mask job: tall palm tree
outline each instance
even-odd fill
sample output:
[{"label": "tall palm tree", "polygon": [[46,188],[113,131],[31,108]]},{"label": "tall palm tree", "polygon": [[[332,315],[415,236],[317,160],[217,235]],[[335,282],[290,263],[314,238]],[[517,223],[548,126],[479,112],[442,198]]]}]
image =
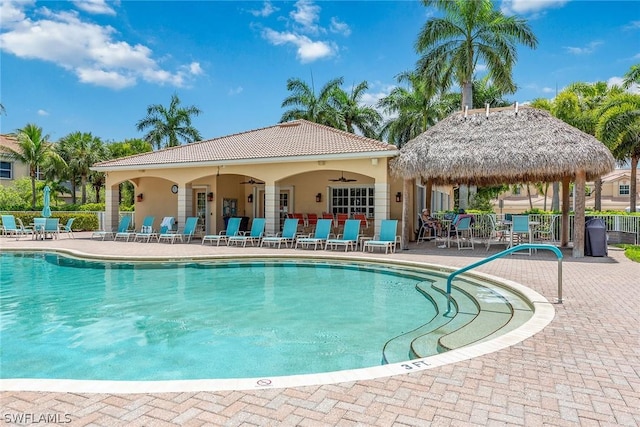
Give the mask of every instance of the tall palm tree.
[{"label": "tall palm tree", "polygon": [[32,194],[32,209],[36,210],[36,180],[40,167],[44,167],[48,162],[54,160],[58,162],[64,162],[55,151],[53,145],[49,140],[49,135],[43,134],[42,128],[34,124],[27,124],[26,126],[16,131],[17,148],[15,150],[9,147],[4,146],[0,146],[0,150],[9,158],[23,163],[28,166],[31,180]]},{"label": "tall palm tree", "polygon": [[331,80],[324,85],[316,96],[313,81],[310,87],[306,82],[296,78],[291,78],[287,80],[287,88],[292,94],[285,98],[281,105],[282,108],[292,107],[283,113],[280,121],[285,122],[293,120],[302,119],[308,120],[313,122],[330,126],[340,128],[340,120],[336,110],[331,104],[331,99],[335,92],[343,83],[343,78],[339,77]]},{"label": "tall palm tree", "polygon": [[143,138],[158,149],[167,147],[171,147],[180,145],[184,142],[189,143],[197,141],[202,138],[199,132],[192,124],[192,116],[198,116],[202,111],[194,106],[180,107],[180,98],[175,94],[172,95],[170,104],[168,108],[159,104],[154,104],[147,107],[147,116],[139,121],[136,126],[138,131],[150,130]]},{"label": "tall palm tree", "polygon": [[400,147],[407,142],[425,131],[439,120],[447,116],[455,107],[456,99],[455,95],[449,95],[441,96],[436,94],[435,88],[414,72],[404,72],[395,77],[398,83],[407,85],[394,88],[389,95],[381,99],[378,103],[378,107],[382,109],[385,113],[394,116],[384,123],[381,133],[390,142]]},{"label": "tall palm tree", "polygon": [[484,62],[493,84],[503,93],[515,93],[516,87],[512,79],[512,68],[517,59],[516,44],[520,43],[531,48],[537,48],[537,39],[525,20],[514,17],[508,17],[495,9],[492,0],[423,0],[424,6],[432,6],[445,15],[441,18],[432,18],[426,23],[420,32],[415,46],[418,53],[423,55],[418,62],[418,69],[425,78],[439,82],[444,90],[448,89],[454,81],[462,88],[462,105],[472,109],[473,103],[472,85],[474,72],[479,61]]},{"label": "tall palm tree", "polygon": [[[90,133],[85,133],[77,131],[67,135],[60,140],[60,145],[65,153],[70,157],[67,161],[72,176],[79,177],[81,182],[81,204],[87,203],[86,192],[87,181],[91,171],[89,168],[95,163],[105,159],[105,150],[104,145],[99,137],[95,137]],[[73,197],[75,200],[75,190],[73,190]]]},{"label": "tall palm tree", "polygon": [[328,102],[336,111],[340,128],[354,134],[357,128],[362,135],[371,138],[376,138],[379,126],[382,121],[382,116],[375,108],[366,105],[362,105],[361,100],[365,92],[368,88],[368,83],[364,81],[353,87],[350,94],[339,87],[335,88]]},{"label": "tall palm tree", "polygon": [[630,207],[630,212],[635,212],[637,204],[636,196],[637,192],[637,169],[640,158],[640,95],[626,93],[611,97],[608,101],[603,104],[600,110],[601,115],[596,127],[596,136],[610,148],[615,158],[622,163],[629,159],[631,160]]}]

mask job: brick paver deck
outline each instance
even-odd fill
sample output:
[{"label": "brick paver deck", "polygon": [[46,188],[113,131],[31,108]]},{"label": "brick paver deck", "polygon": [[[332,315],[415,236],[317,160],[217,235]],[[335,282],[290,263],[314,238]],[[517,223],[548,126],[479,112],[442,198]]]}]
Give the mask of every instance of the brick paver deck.
[{"label": "brick paver deck", "polygon": [[[106,426],[158,426],[171,425],[270,426],[281,425],[320,426],[538,425],[613,425],[640,426],[640,264],[629,262],[618,248],[609,248],[609,257],[572,259],[569,251],[563,263],[564,303],[554,305],[556,317],[543,331],[509,348],[472,359],[428,370],[372,380],[304,387],[247,391],[135,394],[99,394],[3,391],[1,395],[1,425],[20,424],[15,417],[22,416],[23,422],[57,414],[59,424]],[[0,239],[1,248],[60,247],[101,256],[149,255],[167,257],[194,256],[224,253],[289,253],[293,250],[202,247],[198,242],[179,245],[91,241],[85,233],[74,240],[42,241]],[[513,280],[531,288],[553,301],[556,296],[557,261],[553,255],[541,252],[532,256],[512,255],[482,266],[478,271]],[[396,254],[374,256],[455,266],[464,266],[487,255],[483,247],[468,251],[435,248],[433,244],[423,243]]]}]

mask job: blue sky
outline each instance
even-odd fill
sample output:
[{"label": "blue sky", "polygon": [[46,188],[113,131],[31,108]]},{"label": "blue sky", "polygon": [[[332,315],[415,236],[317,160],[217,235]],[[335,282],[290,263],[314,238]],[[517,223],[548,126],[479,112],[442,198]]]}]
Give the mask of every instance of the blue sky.
[{"label": "blue sky", "polygon": [[[185,1],[119,1],[89,0],[67,1],[0,0],[0,101],[7,112],[0,117],[0,133],[8,133],[34,122],[54,141],[74,131],[90,132],[108,142],[144,136],[134,128],[150,104],[168,105],[174,92],[185,106],[196,106],[204,112],[193,121],[205,139],[276,124],[281,118],[287,78],[301,78],[319,88],[332,78],[343,77],[345,90],[366,79],[370,86],[364,101],[374,104],[394,87],[396,74],[413,69],[418,58],[413,47],[419,30],[435,12],[416,1]],[[507,98],[522,103],[538,97],[550,98],[569,83],[603,81],[619,83],[632,64],[640,63],[640,1],[513,0],[495,2],[504,12],[525,18],[540,41],[536,51],[520,46],[513,77],[520,90]],[[484,70],[481,63],[477,71],[480,78]]]}]

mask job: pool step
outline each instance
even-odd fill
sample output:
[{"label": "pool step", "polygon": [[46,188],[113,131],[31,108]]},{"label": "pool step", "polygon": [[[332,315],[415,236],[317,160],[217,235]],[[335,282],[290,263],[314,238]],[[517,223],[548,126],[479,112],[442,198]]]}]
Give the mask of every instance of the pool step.
[{"label": "pool step", "polygon": [[[411,358],[419,358],[424,357],[438,353],[438,343],[441,337],[445,336],[463,327],[474,320],[479,315],[479,307],[473,298],[471,294],[453,284],[452,289],[452,298],[457,310],[454,317],[447,322],[437,326],[427,333],[414,339],[410,345],[410,352]],[[433,289],[443,293],[446,300],[446,279],[434,282]]]},{"label": "pool step", "polygon": [[430,318],[421,326],[411,331],[393,338],[385,343],[383,349],[382,364],[401,362],[408,360],[412,357],[410,353],[410,344],[416,338],[428,333],[433,330],[450,321],[455,315],[456,311],[454,305],[451,313],[444,315],[447,310],[447,298],[444,292],[439,289],[432,289],[433,281],[425,281],[417,284],[415,289],[419,292],[426,298],[430,300],[435,309],[435,314]]}]

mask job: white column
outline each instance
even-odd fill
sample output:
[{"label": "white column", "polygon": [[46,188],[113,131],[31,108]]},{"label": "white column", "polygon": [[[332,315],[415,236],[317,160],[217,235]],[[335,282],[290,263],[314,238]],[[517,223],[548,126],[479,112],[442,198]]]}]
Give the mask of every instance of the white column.
[{"label": "white column", "polygon": [[111,186],[105,185],[105,206],[104,231],[108,231],[117,230],[119,223],[119,184]]},{"label": "white column", "polygon": [[387,182],[383,183],[374,183],[374,193],[375,201],[374,199],[375,215],[375,227],[374,234],[380,234],[381,223],[383,219],[389,219],[390,211],[390,199],[389,186]]},{"label": "white column", "polygon": [[193,194],[192,188],[190,184],[184,185],[179,185],[177,207],[178,217],[177,219],[179,228],[183,228],[186,222],[186,217],[191,216],[190,213],[192,212]]},{"label": "white column", "polygon": [[280,231],[279,228],[279,187],[273,183],[267,182],[265,184],[265,215],[266,223],[265,227],[266,233],[274,234]]}]

